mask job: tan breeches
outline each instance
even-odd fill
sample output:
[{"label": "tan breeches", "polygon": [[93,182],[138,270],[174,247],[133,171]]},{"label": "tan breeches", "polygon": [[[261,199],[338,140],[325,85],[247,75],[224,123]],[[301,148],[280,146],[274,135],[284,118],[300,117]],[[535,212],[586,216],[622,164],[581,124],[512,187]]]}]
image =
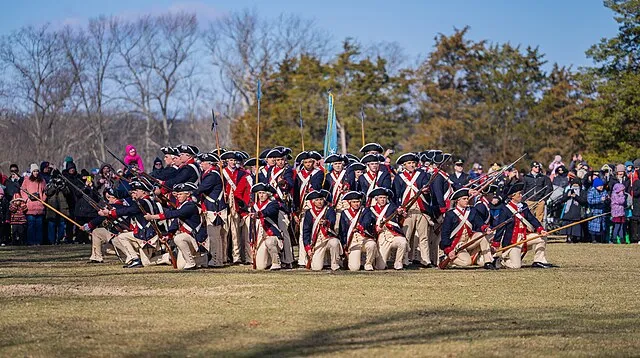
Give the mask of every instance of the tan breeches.
[{"label": "tan breeches", "polygon": [[[472,257],[478,253],[480,254],[480,258],[478,259],[478,263],[482,265],[487,262],[491,262],[492,258],[490,248],[490,244],[486,236],[482,238],[473,244],[462,251],[458,252],[456,259],[452,263],[457,266],[469,266],[473,264],[473,261]],[[472,236],[471,240],[475,240],[483,234],[476,231]]]},{"label": "tan breeches", "polygon": [[113,246],[116,251],[117,249],[121,256],[124,255],[124,250],[122,246],[118,240],[114,240],[110,243],[111,239],[115,236],[105,228],[100,227],[93,230],[91,234],[92,248],[92,254],[89,260],[99,261],[103,261],[104,250]]},{"label": "tan breeches", "polygon": [[331,238],[326,238],[319,232],[313,254],[313,258],[311,264],[311,270],[317,271],[322,270],[324,264],[325,256],[329,252],[331,269],[337,271],[340,267],[340,257],[343,253],[341,244],[338,238],[329,237]]},{"label": "tan breeches", "polygon": [[371,265],[376,269],[381,270],[385,268],[386,264],[381,255],[375,240],[364,237],[358,233],[354,233],[350,247],[348,249],[349,253],[348,258],[348,268],[352,271],[358,271],[362,264],[363,247],[364,247],[365,265]]},{"label": "tan breeches", "polygon": [[[522,245],[520,245],[502,252],[501,256],[503,260],[503,265],[508,268],[520,268],[522,265]],[[534,262],[547,263],[546,254],[545,255],[546,247],[546,241],[542,238],[539,237],[526,243],[527,247],[527,252],[533,250],[534,254]],[[530,238],[538,234],[528,234],[526,238]]]},{"label": "tan breeches", "polygon": [[399,269],[403,268],[404,256],[408,245],[406,237],[401,236],[397,236],[389,230],[385,229],[379,234],[378,240],[379,250],[386,267],[386,263],[390,255],[392,250],[396,249],[394,265],[394,268]]},{"label": "tan breeches", "polygon": [[409,212],[403,223],[403,231],[409,243],[406,257],[405,264],[409,264],[412,260],[419,260],[422,264],[426,264],[430,263],[430,245],[428,232],[429,230],[429,223],[426,215],[417,210],[412,209]]},{"label": "tan breeches", "polygon": [[279,253],[282,248],[282,241],[275,236],[268,236],[263,239],[257,241],[261,242],[260,243],[256,253],[256,270],[264,270],[270,266],[273,269],[281,267],[280,257]]},{"label": "tan breeches", "polygon": [[173,240],[178,249],[178,254],[176,258],[177,268],[180,269],[185,269],[197,266],[207,267],[207,263],[208,259],[206,253],[202,253],[198,252],[198,243],[191,235],[181,232],[174,236]]},{"label": "tan breeches", "polygon": [[170,264],[170,258],[169,253],[159,254],[156,255],[160,247],[157,235],[151,239],[151,247],[142,247],[142,241],[136,238],[132,232],[127,232],[118,235],[115,239],[122,248],[126,256],[125,262],[128,263],[135,259],[140,259],[144,266],[166,264]]}]

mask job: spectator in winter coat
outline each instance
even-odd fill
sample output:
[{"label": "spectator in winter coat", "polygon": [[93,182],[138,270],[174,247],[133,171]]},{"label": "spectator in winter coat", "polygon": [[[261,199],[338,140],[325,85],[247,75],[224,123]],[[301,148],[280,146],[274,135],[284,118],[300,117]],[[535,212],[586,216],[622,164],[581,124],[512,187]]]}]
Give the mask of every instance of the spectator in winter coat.
[{"label": "spectator in winter coat", "polygon": [[[609,197],[608,193],[604,188],[604,182],[601,178],[597,177],[593,181],[593,185],[589,190],[587,196],[588,205],[592,216],[603,214],[609,205]],[[598,242],[605,243],[606,239],[605,231],[606,227],[606,221],[604,217],[600,217],[589,221],[588,228],[592,238],[592,243]]]},{"label": "spectator in winter coat", "polygon": [[619,164],[615,167],[616,170],[615,175],[611,176],[608,183],[608,187],[612,191],[615,184],[619,183],[623,184],[626,192],[630,192],[630,181],[626,174],[626,170],[625,165]]},{"label": "spectator in winter coat", "polygon": [[[65,215],[69,216],[69,206],[66,198],[71,194],[70,188],[66,184],[63,179],[58,176],[54,176],[46,187],[45,192],[47,198],[45,202]],[[52,210],[47,208],[46,211],[46,215],[48,231],[48,240],[51,245],[57,244],[61,242],[65,234],[65,219],[63,218]]]},{"label": "spectator in winter coat", "polygon": [[45,180],[46,183],[49,183],[51,176],[52,167],[51,167],[49,162],[47,161],[42,161],[40,165],[40,173],[41,177]]},{"label": "spectator in winter coat", "polygon": [[127,145],[126,148],[126,154],[123,161],[128,165],[131,165],[131,163],[135,163],[140,170],[144,172],[144,167],[143,162],[141,158],[138,154],[135,146],[131,145]]},{"label": "spectator in winter coat", "polygon": [[156,157],[153,163],[153,169],[150,175],[155,178],[162,176],[163,168],[164,170],[163,164],[163,160],[158,157]]},{"label": "spectator in winter coat", "polygon": [[23,182],[23,178],[20,174],[19,167],[15,164],[10,164],[10,171],[9,178],[5,182],[5,195],[10,198],[13,198],[15,194],[20,194],[20,188]]},{"label": "spectator in winter coat", "polygon": [[26,202],[20,195],[21,194],[16,193],[14,197],[11,201],[9,206],[10,218],[12,245],[19,245],[24,244],[26,240],[26,236],[27,224],[26,214],[28,210]]},{"label": "spectator in winter coat", "polygon": [[[78,174],[76,164],[72,161],[66,162],[67,158],[72,158],[68,156],[65,160],[65,164],[66,168],[62,171],[62,175],[70,181],[75,185],[82,188],[84,184],[83,183]],[[76,197],[73,191],[67,198],[67,202],[69,207],[70,218],[75,220],[75,215]],[[74,236],[75,225],[66,225],[65,229],[66,233],[66,240],[71,240]]]},{"label": "spectator in winter coat", "polygon": [[[74,211],[75,221],[81,225],[88,223],[93,219],[98,216],[96,209],[90,204],[87,198],[81,193],[74,190],[74,192],[76,203]],[[100,197],[93,183],[93,179],[89,172],[84,169],[81,172],[80,181],[75,185],[79,188],[86,194],[96,202],[100,201]],[[76,230],[76,242],[83,243],[89,243],[90,241],[87,233],[80,230]]]},{"label": "spectator in winter coat", "polygon": [[622,183],[617,183],[613,185],[613,191],[611,195],[611,221],[613,224],[613,229],[611,237],[613,242],[620,243],[625,241],[625,215],[626,201],[625,188]]},{"label": "spectator in winter coat", "polygon": [[28,209],[27,214],[27,245],[40,245],[43,240],[43,231],[44,205],[37,199],[46,200],[45,191],[46,184],[44,180],[40,175],[40,170],[38,165],[34,163],[30,165],[30,176],[24,180],[21,188],[23,191],[21,194],[22,198],[26,200]]},{"label": "spectator in winter coat", "polygon": [[[637,179],[633,181],[631,193],[633,199],[632,212],[630,223],[630,238],[633,243],[640,242],[640,180]],[[640,160],[637,168],[636,166],[636,171],[640,170]]]},{"label": "spectator in winter coat", "polygon": [[9,221],[10,217],[9,208],[9,199],[5,195],[4,189],[0,185],[0,245],[3,246],[10,244],[10,226]]},{"label": "spectator in winter coat", "polygon": [[566,171],[566,167],[564,163],[563,164],[562,159],[560,155],[556,155],[553,160],[549,165],[550,177],[551,181],[557,174],[555,170],[561,166],[565,167],[565,171]]},{"label": "spectator in winter coat", "polygon": [[[527,174],[523,177],[524,185],[523,193],[527,195],[525,199],[528,206],[530,207],[536,203],[536,202],[545,197],[553,190],[550,179],[542,173],[542,164],[534,160],[531,165],[531,172]],[[539,221],[544,225],[545,202],[542,202],[536,206],[534,214]]]},{"label": "spectator in winter coat", "polygon": [[[583,210],[587,205],[587,197],[586,192],[582,186],[581,182],[578,178],[574,178],[566,188],[561,199],[562,207],[560,217],[562,226],[579,221],[583,218]],[[582,241],[583,235],[581,225],[575,225],[565,230],[561,233],[567,236],[567,242],[569,243]]]}]

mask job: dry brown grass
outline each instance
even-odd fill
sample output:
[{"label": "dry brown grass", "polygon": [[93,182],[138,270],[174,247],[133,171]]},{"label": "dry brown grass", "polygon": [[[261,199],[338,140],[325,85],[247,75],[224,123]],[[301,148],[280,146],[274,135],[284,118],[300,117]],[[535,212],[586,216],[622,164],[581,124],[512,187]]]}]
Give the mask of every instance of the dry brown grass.
[{"label": "dry brown grass", "polygon": [[247,266],[180,273],[164,266],[125,271],[113,258],[105,265],[86,265],[89,246],[42,247],[0,250],[0,356],[298,356],[302,355],[407,356],[603,356],[639,355],[640,349],[640,287],[638,283],[640,248],[636,245],[579,245],[551,244],[548,258],[562,267],[548,270],[523,269],[488,272],[481,270],[413,270],[375,273],[253,272]]}]

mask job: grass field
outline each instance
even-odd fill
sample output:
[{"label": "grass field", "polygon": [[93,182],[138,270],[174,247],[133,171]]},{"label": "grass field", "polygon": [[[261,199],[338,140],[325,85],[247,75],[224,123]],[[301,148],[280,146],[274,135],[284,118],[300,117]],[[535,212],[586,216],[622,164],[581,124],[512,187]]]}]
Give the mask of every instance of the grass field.
[{"label": "grass field", "polygon": [[0,356],[285,356],[315,355],[394,356],[637,356],[640,352],[640,245],[550,244],[548,257],[560,268],[488,271],[480,270],[414,270],[369,273],[288,271],[278,272],[253,272],[248,266],[180,272],[167,267],[124,270],[112,256],[106,265],[86,265],[90,247],[86,245],[26,248],[1,248],[0,254]]}]

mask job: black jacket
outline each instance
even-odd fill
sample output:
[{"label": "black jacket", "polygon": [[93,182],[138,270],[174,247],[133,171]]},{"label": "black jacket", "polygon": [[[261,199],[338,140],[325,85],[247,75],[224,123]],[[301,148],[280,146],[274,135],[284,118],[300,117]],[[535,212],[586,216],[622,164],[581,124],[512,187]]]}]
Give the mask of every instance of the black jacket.
[{"label": "black jacket", "polygon": [[535,176],[531,173],[527,173],[529,174],[524,175],[524,185],[523,194],[528,193],[524,199],[528,201],[537,201],[543,198],[553,190],[550,178],[543,174],[539,174]]}]

